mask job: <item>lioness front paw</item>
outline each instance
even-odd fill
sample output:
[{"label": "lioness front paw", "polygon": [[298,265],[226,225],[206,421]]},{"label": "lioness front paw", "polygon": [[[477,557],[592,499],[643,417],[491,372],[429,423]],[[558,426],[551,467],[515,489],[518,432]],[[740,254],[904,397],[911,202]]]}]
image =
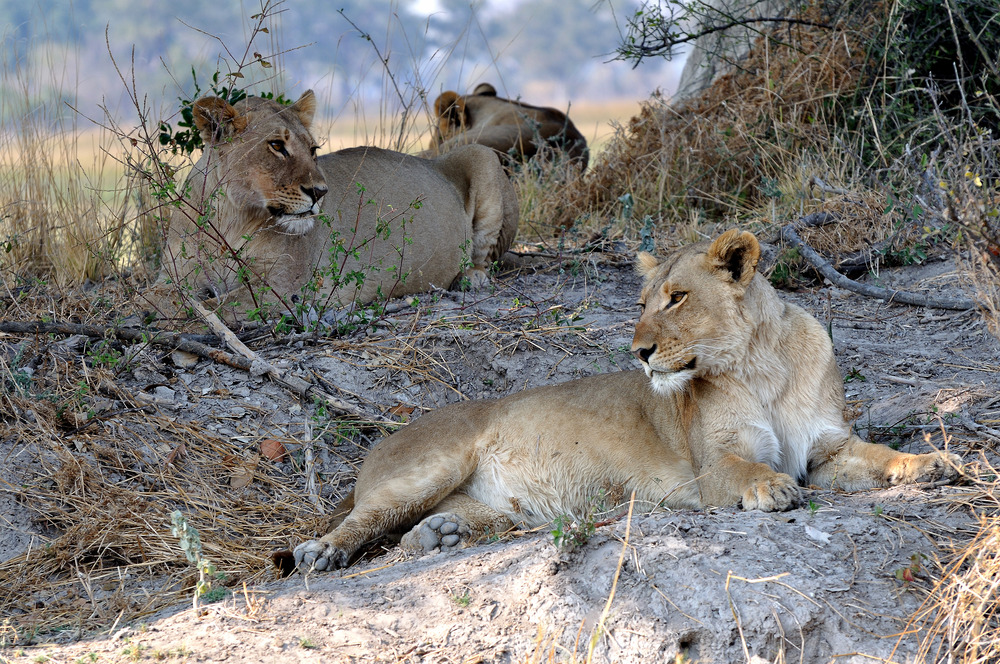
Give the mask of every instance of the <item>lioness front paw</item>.
[{"label": "lioness front paw", "polygon": [[297,545],[293,551],[296,568],[303,572],[307,572],[313,569],[320,571],[346,567],[349,557],[346,552],[334,546],[320,540],[311,540]]},{"label": "lioness front paw", "polygon": [[947,483],[952,482],[961,475],[962,461],[956,454],[938,452],[918,455],[905,455],[894,460],[886,470],[885,480],[890,487],[902,484],[941,481]]},{"label": "lioness front paw", "polygon": [[783,511],[790,509],[798,504],[801,499],[801,489],[790,476],[783,474],[778,474],[773,477],[754,484],[744,492],[742,499],[742,506],[744,510]]},{"label": "lioness front paw", "polygon": [[489,274],[487,270],[482,268],[472,267],[465,270],[456,281],[457,288],[461,290],[477,290],[485,286],[489,283]]},{"label": "lioness front paw", "polygon": [[439,513],[427,517],[403,536],[399,546],[405,549],[418,552],[430,552],[436,549],[442,550],[455,548],[470,538],[470,529],[465,519],[453,513]]}]

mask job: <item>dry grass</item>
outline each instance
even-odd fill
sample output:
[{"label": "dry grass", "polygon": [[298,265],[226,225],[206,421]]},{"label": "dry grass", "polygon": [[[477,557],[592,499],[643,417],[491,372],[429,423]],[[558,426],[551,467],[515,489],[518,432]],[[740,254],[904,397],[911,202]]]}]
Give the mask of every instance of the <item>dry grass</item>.
[{"label": "dry grass", "polygon": [[986,466],[984,475],[988,480],[977,482],[975,492],[958,501],[957,505],[976,513],[979,525],[977,535],[957,547],[918,612],[913,616],[909,628],[924,633],[918,659],[930,662],[960,662],[964,664],[984,664],[1000,661],[1000,553],[1000,484],[997,480],[997,469]]},{"label": "dry grass", "polygon": [[[219,569],[213,585],[218,588],[237,588],[242,582],[254,583],[271,576],[267,552],[286,547],[304,533],[323,533],[326,519],[301,487],[300,472],[288,476],[259,452],[261,437],[241,439],[216,436],[201,426],[160,415],[140,402],[121,412],[101,412],[94,418],[87,412],[102,394],[121,398],[108,371],[67,362],[42,374],[31,383],[31,391],[3,391],[3,408],[21,424],[17,455],[36,458],[41,470],[18,486],[0,484],[0,490],[17,497],[54,536],[42,546],[0,563],[0,606],[4,615],[14,616],[20,643],[30,642],[34,634],[71,629],[87,631],[134,619],[190,598],[198,578],[195,568],[184,560],[176,538],[170,535],[170,513],[177,508],[200,533],[204,557]],[[320,498],[329,514],[334,504]],[[298,448],[294,441],[284,441],[289,450]],[[69,433],[73,446],[65,445]]]},{"label": "dry grass", "polygon": [[[3,97],[0,117],[6,118],[0,129],[0,287],[9,293],[37,279],[62,287],[100,281],[124,271],[145,268],[150,254],[155,250],[159,237],[154,218],[144,209],[142,191],[136,179],[122,165],[124,149],[115,134],[100,128],[79,129],[80,119],[67,109],[29,108],[27,101]],[[20,75],[4,70],[5,84],[20,83]],[[26,82],[25,100],[31,96]]]}]

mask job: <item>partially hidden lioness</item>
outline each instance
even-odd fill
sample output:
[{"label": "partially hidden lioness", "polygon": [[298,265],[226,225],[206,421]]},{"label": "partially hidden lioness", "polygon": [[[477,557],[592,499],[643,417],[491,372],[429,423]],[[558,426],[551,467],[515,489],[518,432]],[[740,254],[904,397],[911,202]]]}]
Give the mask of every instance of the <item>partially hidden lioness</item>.
[{"label": "partially hidden lioness", "polygon": [[860,440],[846,421],[843,385],[826,331],[807,311],[782,301],[766,279],[755,271],[761,248],[752,233],[729,230],[713,241],[687,246],[661,263],[648,254],[639,254],[638,269],[645,279],[632,349],[644,370],[607,374],[525,391],[499,400],[459,403],[430,412],[376,445],[361,467],[353,493],[343,501],[351,513],[327,536],[300,544],[293,553],[299,569],[343,567],[363,543],[390,530],[413,526],[401,541],[405,549],[424,550],[448,547],[519,524],[538,526],[566,513],[580,517],[600,490],[626,499],[633,491],[640,506],[682,508],[735,505],[767,511],[788,509],[800,499],[799,482],[848,491],[921,481],[950,480],[959,475],[960,458],[948,453],[909,454]]},{"label": "partially hidden lioness", "polygon": [[563,153],[578,164],[581,172],[587,168],[589,156],[586,140],[565,113],[553,108],[535,106],[499,97],[494,87],[486,82],[475,87],[472,95],[460,96],[457,92],[447,91],[438,96],[434,105],[437,121],[430,148],[422,154],[430,156],[447,153],[459,146],[470,144],[486,145],[498,152],[508,166],[528,160],[545,148]]},{"label": "partially hidden lioness", "polygon": [[518,207],[514,191],[495,153],[479,145],[467,146],[436,159],[424,159],[372,147],[351,148],[320,156],[310,129],[316,107],[315,95],[310,90],[289,107],[261,97],[248,97],[232,106],[218,97],[203,97],[193,104],[194,121],[207,147],[187,178],[181,201],[172,211],[161,276],[151,295],[162,309],[181,306],[185,297],[205,301],[214,308],[224,304],[229,311],[273,305],[279,313],[292,313],[305,302],[339,305],[425,291],[434,286],[446,288],[464,277],[473,288],[487,281],[487,270],[511,246],[518,224]]}]

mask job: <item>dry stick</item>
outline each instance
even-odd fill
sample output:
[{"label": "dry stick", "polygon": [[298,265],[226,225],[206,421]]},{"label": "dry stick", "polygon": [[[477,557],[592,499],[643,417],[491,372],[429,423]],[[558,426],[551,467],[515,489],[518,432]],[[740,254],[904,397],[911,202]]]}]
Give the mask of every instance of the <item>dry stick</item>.
[{"label": "dry stick", "polygon": [[315,463],[313,447],[314,441],[310,422],[307,419],[304,424],[303,449],[306,480],[306,486],[308,498],[319,514],[325,515],[325,510],[322,504],[317,487],[317,475]]},{"label": "dry stick", "polygon": [[809,218],[816,215],[811,215],[781,228],[780,237],[785,243],[798,249],[803,257],[825,278],[835,285],[859,294],[878,299],[910,305],[953,310],[964,310],[973,309],[978,306],[975,301],[965,298],[938,298],[887,288],[877,287],[860,283],[841,274],[824,258],[799,237],[796,231],[796,226],[809,225],[820,225]]},{"label": "dry stick", "polygon": [[242,355],[243,368],[255,376],[266,375],[283,387],[295,393],[301,398],[318,399],[328,408],[339,414],[346,414],[377,422],[388,422],[364,412],[355,406],[323,391],[303,379],[290,375],[284,374],[261,358],[258,354],[248,348],[219,318],[216,314],[208,310],[198,302],[193,302],[192,307],[218,336],[223,339],[227,346],[236,353]]}]

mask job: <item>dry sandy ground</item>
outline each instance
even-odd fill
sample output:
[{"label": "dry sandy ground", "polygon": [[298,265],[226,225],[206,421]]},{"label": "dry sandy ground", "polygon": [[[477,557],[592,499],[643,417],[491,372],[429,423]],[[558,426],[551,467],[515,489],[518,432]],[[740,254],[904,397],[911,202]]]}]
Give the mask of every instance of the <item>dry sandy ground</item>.
[{"label": "dry sandy ground", "polygon": [[[778,515],[727,509],[634,515],[600,526],[588,541],[569,552],[555,548],[548,530],[513,535],[458,552],[407,558],[395,549],[340,572],[276,579],[267,570],[269,550],[260,550],[260,574],[197,616],[187,602],[113,627],[83,614],[77,626],[0,649],[0,661],[109,662],[125,661],[260,662],[400,661],[405,662],[564,662],[592,660],[604,662],[703,661],[856,662],[916,660],[922,633],[906,623],[923,599],[935,561],[966,536],[973,520],[961,487],[908,487],[849,495],[808,491],[809,505]],[[634,367],[627,351],[636,314],[637,281],[624,255],[593,254],[548,261],[501,275],[493,289],[477,295],[442,293],[388,317],[375,331],[344,339],[254,346],[267,358],[307,378],[321,377],[340,397],[382,418],[396,405],[421,411],[465,398],[496,397],[529,387]],[[784,294],[830,325],[849,400],[858,413],[857,428],[869,438],[915,452],[943,444],[942,422],[951,448],[972,464],[993,456],[995,424],[1000,416],[1000,347],[975,313],[954,313],[890,305],[834,289]],[[313,408],[260,378],[204,360],[184,370],[149,352],[118,380],[135,394],[144,393],[161,416],[194,423],[220,437],[303,439],[303,425]],[[350,487],[356,463],[373,442],[363,431],[342,439],[327,433],[316,451],[322,501],[333,501]],[[47,532],[9,484],[0,495],[0,560],[12,559],[58,533]],[[883,271],[881,282],[939,294],[961,294],[952,262]],[[37,471],[38,455],[6,433],[0,439],[4,479],[17,483]],[[31,619],[29,602],[6,601],[2,617],[10,626]],[[276,464],[306,492],[304,478],[289,464]],[[279,541],[287,547],[314,534],[301,531]],[[8,356],[22,338],[0,337]],[[141,454],[150,441],[135,440]]]}]

